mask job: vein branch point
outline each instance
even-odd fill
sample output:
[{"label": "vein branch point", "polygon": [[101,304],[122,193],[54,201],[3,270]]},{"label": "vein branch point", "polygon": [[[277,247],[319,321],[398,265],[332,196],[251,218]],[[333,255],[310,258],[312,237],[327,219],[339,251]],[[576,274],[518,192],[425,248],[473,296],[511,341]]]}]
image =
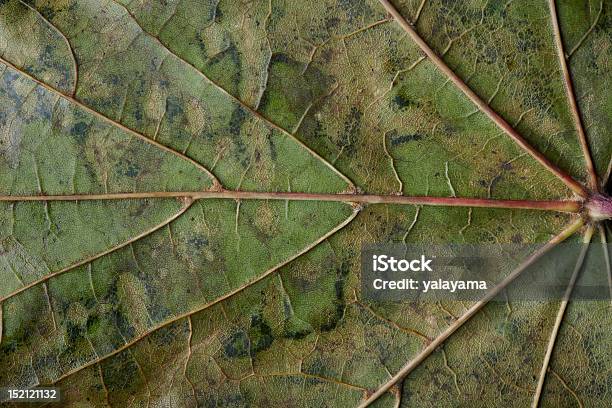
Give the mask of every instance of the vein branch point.
[{"label": "vein branch point", "polygon": [[590,196],[590,197],[586,202],[584,206],[586,210],[588,216],[591,220],[596,221],[600,221],[605,220],[612,219],[612,197],[597,193]]}]

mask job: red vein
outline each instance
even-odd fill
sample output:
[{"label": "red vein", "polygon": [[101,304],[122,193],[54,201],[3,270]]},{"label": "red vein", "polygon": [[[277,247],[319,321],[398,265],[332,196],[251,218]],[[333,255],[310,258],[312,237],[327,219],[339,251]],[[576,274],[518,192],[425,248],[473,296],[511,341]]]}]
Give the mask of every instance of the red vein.
[{"label": "red vein", "polygon": [[304,143],[293,134],[264,116],[256,110],[237,97],[232,94],[216,82],[211,79],[193,64],[176,54],[170,49],[156,36],[143,29],[140,25],[137,19],[126,6],[114,0],[111,1],[123,9],[126,13],[140,29],[144,33],[157,42],[168,53],[190,67],[207,82],[213,86],[218,90],[238,104],[244,109],[264,123],[287,136],[304,149],[311,155],[320,161],[348,184],[350,190],[354,191],[356,188],[353,182],[333,165]]},{"label": "red vein", "polygon": [[550,360],[556,344],[556,339],[568,305],[571,294],[575,286],[576,281],[583,264],[594,230],[594,226],[589,226],[586,231],[583,240],[583,245],[580,252],[563,298],[560,304],[554,325],[552,329],[541,369],[536,389],[532,403],[532,408],[537,408],[539,404],[544,384],[549,367]]},{"label": "red vein", "polygon": [[382,385],[368,398],[363,403],[359,405],[359,408],[363,408],[367,407],[410,373],[453,334],[461,327],[507,286],[511,283],[526,269],[554,247],[558,244],[566,239],[579,229],[581,228],[584,222],[581,218],[573,222],[560,233],[554,237],[522,262],[519,266],[469,309],[404,366],[388,381]]},{"label": "red vein", "polygon": [[239,293],[267,277],[282,267],[286,265],[312,249],[349,224],[359,213],[359,209],[355,208],[353,212],[348,218],[331,230],[293,255],[263,273],[254,279],[245,283],[239,287],[214,300],[191,311],[183,313],[165,321],[162,323],[146,331],[105,356],[95,358],[83,365],[65,373],[52,382],[52,385],[80,371],[96,364],[122,352],[145,338],[152,333],[162,328],[207,309]]},{"label": "red vein", "polygon": [[0,298],[0,305],[6,300],[16,295],[37,285],[45,282],[54,277],[74,269],[80,266],[85,265],[95,260],[129,245],[134,242],[151,234],[170,223],[182,215],[191,205],[193,201],[189,199],[185,201],[183,207],[176,213],[162,222],[145,231],[138,235],[133,237],[128,240],[99,253],[52,273],[32,282]]},{"label": "red vein", "polygon": [[0,63],[4,64],[47,90],[67,100],[101,120],[147,143],[152,145],[161,150],[169,153],[189,162],[207,175],[211,179],[212,185],[211,190],[217,190],[221,188],[221,184],[217,178],[206,168],[199,163],[189,157],[150,138],[124,125],[101,113],[94,110],[73,97],[39,80],[10,62],[0,56]]},{"label": "red vein", "polygon": [[561,32],[557,14],[555,0],[549,0],[549,5],[553,28],[554,37],[564,82],[565,89],[569,100],[570,108],[577,132],[579,141],[582,149],[587,171],[589,176],[589,185],[594,191],[598,191],[598,187],[597,174],[593,162],[580,114],[573,88],[573,84],[567,64],[567,60],[565,55]]},{"label": "red vein", "polygon": [[264,192],[232,191],[225,190],[221,191],[163,192],[111,193],[107,194],[39,196],[0,196],[0,202],[26,202],[109,200],[172,198],[188,199],[187,204],[181,211],[162,223],[123,243],[70,266],[39,279],[1,298],[0,303],[11,297],[53,277],[85,264],[134,242],[167,225],[187,210],[192,201],[200,199],[225,199],[240,200],[244,199],[263,200],[308,201],[318,201],[370,204],[421,205],[461,207],[520,209],[543,210],[576,213],[582,210],[582,203],[578,201],[564,200],[557,201],[513,200],[505,200],[470,198],[444,197],[412,197],[392,195],[327,194],[279,192]]},{"label": "red vein", "polygon": [[584,197],[588,195],[583,186],[566,173],[553,164],[541,153],[532,146],[468,86],[463,81],[427,44],[407,21],[388,0],[379,0],[383,6],[396,20],[404,30],[429,58],[465,95],[521,148],[562,181],[572,190],[576,193]]},{"label": "red vein", "polygon": [[14,195],[4,196],[0,195],[0,202],[37,201],[68,201],[136,199],[186,197],[193,199],[230,199],[239,200],[243,199],[266,200],[317,201],[375,204],[420,205],[464,207],[522,209],[543,210],[576,213],[582,209],[582,202],[574,200],[518,200],[448,197],[410,196],[362,194],[336,194],[314,193],[284,192],[266,192],[226,190],[216,191],[167,192],[162,191],[150,192],[136,192],[76,195],[36,195],[22,196]]}]

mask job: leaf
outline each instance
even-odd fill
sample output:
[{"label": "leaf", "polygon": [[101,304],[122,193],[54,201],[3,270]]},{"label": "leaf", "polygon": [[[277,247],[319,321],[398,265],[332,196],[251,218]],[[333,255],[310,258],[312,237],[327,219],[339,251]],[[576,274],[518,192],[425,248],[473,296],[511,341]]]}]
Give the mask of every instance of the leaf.
[{"label": "leaf", "polygon": [[[0,1],[0,278],[0,387],[59,386],[65,406],[163,405],[194,406],[432,406],[432,401],[447,406],[608,406],[610,302],[488,302],[493,292],[505,290],[542,253],[564,239],[605,241],[607,181],[610,170],[610,11],[607,2],[394,1],[355,0],[239,2],[161,1]],[[500,266],[500,284],[481,302],[378,303],[361,296],[359,254],[363,243],[539,243],[543,248],[514,265]],[[593,259],[588,255],[577,258],[576,270]]]}]

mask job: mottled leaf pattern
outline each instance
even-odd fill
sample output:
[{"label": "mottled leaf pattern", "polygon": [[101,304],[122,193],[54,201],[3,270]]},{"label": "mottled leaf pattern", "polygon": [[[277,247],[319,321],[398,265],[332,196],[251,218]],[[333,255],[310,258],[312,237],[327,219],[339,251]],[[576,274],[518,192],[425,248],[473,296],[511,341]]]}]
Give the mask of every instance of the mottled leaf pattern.
[{"label": "mottled leaf pattern", "polygon": [[[545,251],[565,239],[605,244],[608,227],[588,210],[599,192],[606,197],[612,150],[611,4],[604,0],[465,0],[314,0],[205,0],[0,0],[0,281],[0,387],[60,386],[63,406],[241,407],[246,406],[416,406],[599,407],[611,404],[610,302],[458,302],[373,302],[360,292],[360,249],[367,243],[538,243],[543,248],[512,265],[500,265],[500,293]],[[577,258],[576,271],[593,260],[586,251]]]}]

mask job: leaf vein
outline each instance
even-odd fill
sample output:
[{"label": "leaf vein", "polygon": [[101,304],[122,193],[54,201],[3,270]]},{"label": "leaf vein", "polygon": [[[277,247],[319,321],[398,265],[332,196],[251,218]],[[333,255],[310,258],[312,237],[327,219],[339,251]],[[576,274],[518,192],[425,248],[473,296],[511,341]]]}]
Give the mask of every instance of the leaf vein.
[{"label": "leaf vein", "polygon": [[528,153],[543,166],[557,177],[572,190],[579,195],[584,197],[588,194],[582,185],[547,159],[544,155],[532,146],[513,128],[474,92],[433,50],[388,0],[378,0],[382,5],[395,19],[401,27],[412,39],[438,68],[442,72],[485,114],[518,145],[522,149]]},{"label": "leaf vein", "polygon": [[404,365],[390,380],[383,384],[367,399],[360,404],[358,408],[364,408],[370,405],[397,383],[404,378],[418,366],[431,354],[460,328],[483,308],[486,304],[511,283],[526,269],[546,253],[558,244],[572,235],[583,226],[584,222],[581,218],[570,223],[566,228],[529,256],[515,269],[504,279],[486,294],[481,300],[477,302],[455,321],[426,347]]},{"label": "leaf vein", "polygon": [[333,165],[308,146],[293,134],[264,116],[256,110],[237,97],[232,94],[216,82],[211,79],[193,64],[176,54],[170,49],[156,36],[150,33],[143,28],[135,17],[126,6],[117,2],[116,0],[112,0],[117,6],[121,7],[140,29],[144,33],[154,40],[168,53],[197,72],[201,77],[218,90],[238,104],[259,120],[288,137],[293,141],[303,148],[311,155],[320,161],[348,184],[350,191],[354,191],[356,187],[353,182]]},{"label": "leaf vein", "polygon": [[359,209],[354,209],[353,213],[341,223],[315,241],[311,243],[295,254],[266,271],[257,277],[245,283],[239,287],[214,300],[203,305],[191,311],[176,316],[142,333],[138,336],[127,342],[122,346],[109,353],[104,356],[94,359],[83,365],[65,373],[52,382],[53,385],[74,374],[103,361],[128,349],[145,338],[152,333],[171,324],[214,306],[256,284],[272,274],[282,267],[303,255],[349,224],[359,213]]}]

